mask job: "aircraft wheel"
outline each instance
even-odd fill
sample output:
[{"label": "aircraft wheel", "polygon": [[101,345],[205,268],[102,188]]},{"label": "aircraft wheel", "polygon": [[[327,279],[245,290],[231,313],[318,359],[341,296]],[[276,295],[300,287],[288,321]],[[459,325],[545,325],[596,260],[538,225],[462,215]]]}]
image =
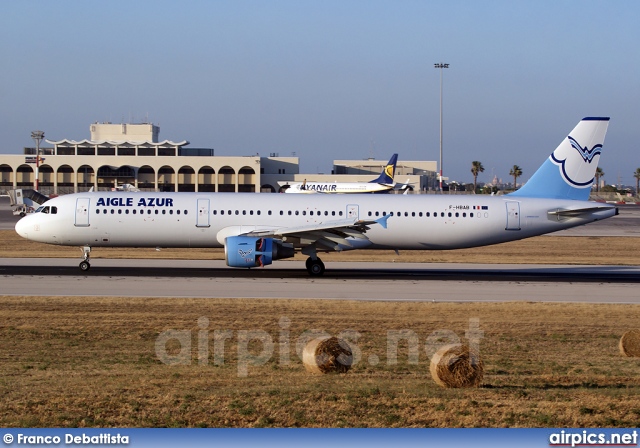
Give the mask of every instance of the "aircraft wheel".
[{"label": "aircraft wheel", "polygon": [[312,276],[321,276],[323,275],[325,271],[325,267],[323,262],[318,258],[314,260],[313,261],[310,257],[307,261],[307,267],[308,273]]},{"label": "aircraft wheel", "polygon": [[80,269],[83,271],[87,271],[90,269],[90,265],[89,262],[85,261],[82,261],[79,265]]}]

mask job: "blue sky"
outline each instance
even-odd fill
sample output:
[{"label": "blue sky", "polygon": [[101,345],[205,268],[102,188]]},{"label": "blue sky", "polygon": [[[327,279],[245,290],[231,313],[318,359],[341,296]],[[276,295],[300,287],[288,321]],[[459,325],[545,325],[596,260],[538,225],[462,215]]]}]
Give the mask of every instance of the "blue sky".
[{"label": "blue sky", "polygon": [[486,170],[479,180],[488,181],[495,175],[508,181],[510,166],[521,165],[526,180],[583,116],[612,116],[600,165],[609,183],[635,184],[632,174],[640,164],[637,138],[640,121],[640,3],[631,1],[344,1],[122,1],[94,2],[66,1],[1,2],[0,10],[0,153],[20,153],[23,146],[32,146],[31,130],[44,130],[48,139],[89,139],[89,125],[96,121],[151,121],[161,126],[160,139],[189,140],[192,147],[213,147],[218,155],[298,155],[304,172],[330,172],[333,159],[387,158],[397,151],[401,160],[439,160],[439,71],[433,67],[437,61],[451,64],[444,72],[444,175],[462,182],[472,182],[471,161],[481,160]]}]

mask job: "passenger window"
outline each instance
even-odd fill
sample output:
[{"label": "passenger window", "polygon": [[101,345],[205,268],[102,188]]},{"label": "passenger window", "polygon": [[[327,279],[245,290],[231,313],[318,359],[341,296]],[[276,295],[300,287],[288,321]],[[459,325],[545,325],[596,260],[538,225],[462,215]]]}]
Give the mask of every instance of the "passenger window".
[{"label": "passenger window", "polygon": [[250,210],[249,213],[251,215],[253,215],[253,210]]},{"label": "passenger window", "polygon": [[299,211],[295,211],[295,214],[296,216],[299,215]]},{"label": "passenger window", "polygon": [[164,208],[162,211],[163,216],[164,215],[166,214],[166,210]]},{"label": "passenger window", "polygon": [[111,214],[115,214],[115,210],[113,209],[111,209]]},{"label": "passenger window", "polygon": [[472,211],[470,214],[470,218],[471,216],[473,219],[474,214]]},{"label": "passenger window", "polygon": [[306,211],[303,211],[302,214],[304,216],[306,216]]},{"label": "passenger window", "polygon": [[343,214],[343,212],[341,211],[339,211],[339,216],[342,216]]},{"label": "passenger window", "polygon": [[[170,215],[173,215],[173,209],[170,209],[169,212]],[[215,215],[215,211],[214,209],[214,213]]]},{"label": "passenger window", "polygon": [[188,210],[184,210],[184,215],[187,215],[188,214]]},{"label": "passenger window", "polygon": [[404,216],[405,214],[405,217],[407,217],[409,216],[408,212],[405,212]]},{"label": "passenger window", "polygon": [[129,214],[129,209],[126,209],[125,212],[125,214]]},{"label": "passenger window", "polygon": [[159,214],[159,210],[157,208],[155,211],[156,216],[157,215]]},{"label": "passenger window", "polygon": [[[246,215],[246,210],[243,210],[242,213],[244,215]],[[238,214],[237,212],[236,214]]]},{"label": "passenger window", "polygon": [[292,211],[289,210],[288,213],[288,215],[292,215]]},{"label": "passenger window", "polygon": [[370,210],[368,213],[368,216],[372,216],[372,212]]},{"label": "passenger window", "polygon": [[466,217],[466,213],[463,212],[463,215],[461,216]]},{"label": "passenger window", "polygon": [[217,210],[214,209],[213,211],[213,215],[217,215]]},{"label": "passenger window", "polygon": [[376,218],[377,217],[379,216],[379,212],[377,210],[375,213]]},{"label": "passenger window", "polygon": [[441,212],[441,217],[444,217],[445,215],[445,213],[443,212]]},{"label": "passenger window", "polygon": [[239,215],[239,211],[237,209],[235,212],[236,215]]},{"label": "passenger window", "polygon": [[137,214],[137,210],[135,209],[133,209],[132,212],[133,214]]},{"label": "passenger window", "polygon": [[450,212],[448,212],[448,217],[451,217],[452,215],[452,213]]},{"label": "passenger window", "polygon": [[430,212],[426,212],[425,216],[428,217],[430,217]]},{"label": "passenger window", "polygon": [[96,211],[96,214],[100,214],[100,210],[98,208]]},{"label": "passenger window", "polygon": [[[335,216],[335,211],[332,211],[332,216]],[[376,215],[377,217],[377,214]]]}]

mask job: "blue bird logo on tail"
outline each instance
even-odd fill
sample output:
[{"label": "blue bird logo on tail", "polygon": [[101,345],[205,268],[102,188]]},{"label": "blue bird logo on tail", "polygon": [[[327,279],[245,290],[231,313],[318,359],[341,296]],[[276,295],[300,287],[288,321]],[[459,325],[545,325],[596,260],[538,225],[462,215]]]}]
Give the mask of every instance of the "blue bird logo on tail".
[{"label": "blue bird logo on tail", "polygon": [[595,156],[601,154],[602,144],[596,144],[590,149],[586,146],[583,148],[575,139],[570,136],[568,136],[569,141],[571,142],[571,146],[578,151],[582,158],[586,162],[591,163]]}]

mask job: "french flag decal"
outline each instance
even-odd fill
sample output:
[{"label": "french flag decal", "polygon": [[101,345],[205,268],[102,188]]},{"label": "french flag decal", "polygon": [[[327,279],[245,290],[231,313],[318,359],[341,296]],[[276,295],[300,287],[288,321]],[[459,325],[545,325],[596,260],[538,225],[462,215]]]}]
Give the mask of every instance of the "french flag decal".
[{"label": "french flag decal", "polygon": [[473,209],[476,210],[488,210],[488,206],[473,206]]}]

